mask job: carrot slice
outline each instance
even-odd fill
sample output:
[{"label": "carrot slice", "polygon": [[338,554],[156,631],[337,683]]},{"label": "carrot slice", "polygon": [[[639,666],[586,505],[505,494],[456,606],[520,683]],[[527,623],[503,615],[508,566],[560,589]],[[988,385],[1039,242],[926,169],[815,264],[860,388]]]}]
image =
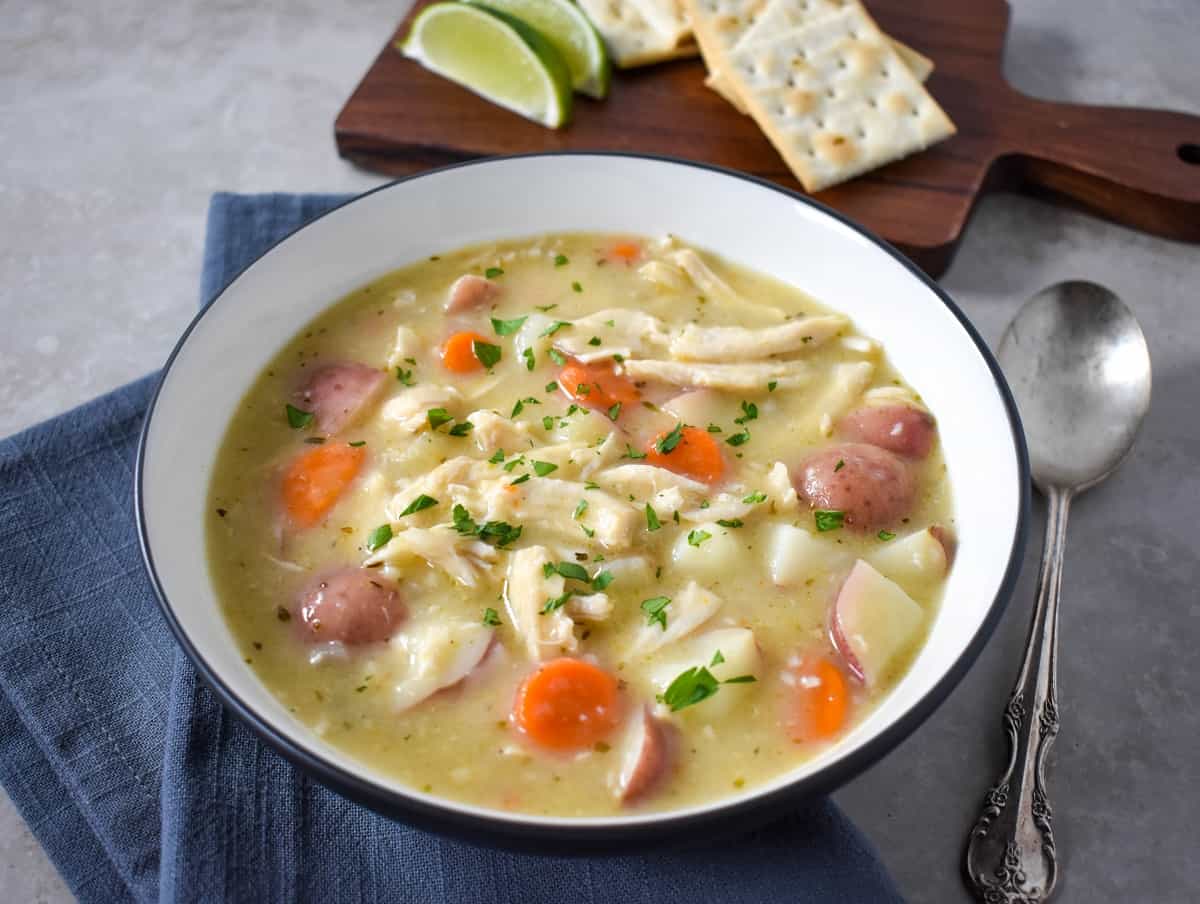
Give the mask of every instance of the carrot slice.
[{"label": "carrot slice", "polygon": [[789,717],[789,725],[792,738],[796,743],[827,739],[838,733],[846,723],[849,706],[849,697],[846,680],[841,670],[830,658],[822,657],[807,657],[789,670],[795,679]]},{"label": "carrot slice", "polygon": [[619,724],[620,717],[617,680],[610,673],[584,660],[569,658],[559,658],[546,663],[526,678],[518,690],[513,715],[516,726],[532,741],[540,746],[555,750],[575,750],[587,748],[609,736]]},{"label": "carrot slice", "polygon": [[282,496],[285,509],[292,522],[301,527],[309,527],[319,522],[333,506],[358,473],[365,459],[365,449],[341,443],[331,443],[315,447],[297,456],[290,464],[284,474],[282,484]]},{"label": "carrot slice", "polygon": [[719,445],[706,430],[686,425],[682,429],[679,442],[668,452],[659,452],[659,444],[670,435],[671,431],[658,435],[646,449],[646,463],[655,465],[706,483],[714,483],[722,477],[725,469],[725,461]]},{"label": "carrot slice", "polygon": [[608,411],[616,404],[629,405],[640,401],[641,395],[636,385],[626,377],[616,373],[614,367],[607,363],[597,363],[587,364],[572,360],[560,369],[557,382],[565,394],[575,402],[586,407]]},{"label": "carrot slice", "polygon": [[630,265],[639,259],[641,255],[641,247],[637,243],[626,241],[616,243],[609,248],[606,257],[613,262],[618,262]]},{"label": "carrot slice", "polygon": [[488,342],[487,338],[477,333],[468,331],[453,334],[444,341],[441,350],[442,364],[449,370],[455,373],[469,373],[484,367],[476,356],[474,350],[474,342]]}]

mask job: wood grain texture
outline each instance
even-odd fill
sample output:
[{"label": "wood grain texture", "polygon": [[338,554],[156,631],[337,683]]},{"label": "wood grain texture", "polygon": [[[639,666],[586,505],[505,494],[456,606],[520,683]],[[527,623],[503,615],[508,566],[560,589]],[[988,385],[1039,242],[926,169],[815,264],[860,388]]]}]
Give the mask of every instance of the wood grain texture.
[{"label": "wood grain texture", "polygon": [[[945,271],[978,198],[993,190],[1026,191],[1064,201],[1108,219],[1165,237],[1200,243],[1200,117],[1165,111],[1084,106],[1043,101],[1019,93],[1003,79],[1002,57],[1010,10],[1003,0],[871,0],[869,8],[884,29],[934,59],[937,67],[927,86],[958,126],[958,135],[924,152],[814,195],[894,243],[934,277]],[[405,175],[437,165],[496,154],[568,150],[616,150],[670,155],[734,168],[800,191],[800,187],[753,121],[739,114],[703,84],[704,68],[697,59],[614,74],[611,96],[603,103],[577,97],[574,120],[566,130],[550,131],[486,102],[401,56],[391,45],[427,0],[422,0],[389,40],[336,119],[335,130],[338,152],[359,165],[391,175]]]}]

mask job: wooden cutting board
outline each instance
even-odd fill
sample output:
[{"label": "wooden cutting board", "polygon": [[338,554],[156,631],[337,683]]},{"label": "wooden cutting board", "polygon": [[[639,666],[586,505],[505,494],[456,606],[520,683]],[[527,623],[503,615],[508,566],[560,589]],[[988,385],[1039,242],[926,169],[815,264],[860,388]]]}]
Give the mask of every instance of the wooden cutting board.
[{"label": "wooden cutting board", "polygon": [[[1200,117],[1165,111],[1087,106],[1041,101],[1016,92],[1002,76],[1002,55],[1010,11],[1003,0],[871,0],[869,8],[884,29],[934,59],[937,67],[927,86],[958,126],[958,135],[928,150],[814,196],[892,241],[934,277],[947,268],[975,203],[986,191],[1016,190],[1052,196],[1119,223],[1170,238],[1200,243]],[[422,0],[388,42],[339,115],[335,127],[338,152],[359,165],[395,176],[453,162],[496,154],[569,150],[618,150],[669,155],[726,166],[799,189],[798,184],[750,118],[740,115],[703,84],[704,68],[698,59],[615,73],[610,97],[603,103],[577,97],[574,120],[565,130],[550,131],[486,102],[402,57],[391,45],[406,32],[414,12],[432,0]]]}]

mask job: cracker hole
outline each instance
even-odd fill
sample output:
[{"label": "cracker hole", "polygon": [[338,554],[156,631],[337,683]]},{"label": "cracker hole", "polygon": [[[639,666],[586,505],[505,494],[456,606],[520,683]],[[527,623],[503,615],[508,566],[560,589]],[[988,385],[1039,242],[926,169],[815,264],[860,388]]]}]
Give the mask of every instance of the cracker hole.
[{"label": "cracker hole", "polygon": [[1190,143],[1183,143],[1178,146],[1177,151],[1177,155],[1182,162],[1192,165],[1200,165],[1200,144]]}]

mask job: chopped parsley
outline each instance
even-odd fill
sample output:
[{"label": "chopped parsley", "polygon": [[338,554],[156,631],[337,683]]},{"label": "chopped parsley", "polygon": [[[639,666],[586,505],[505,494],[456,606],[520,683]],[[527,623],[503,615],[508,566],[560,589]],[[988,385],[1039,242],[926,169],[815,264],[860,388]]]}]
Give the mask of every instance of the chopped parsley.
[{"label": "chopped parsley", "polygon": [[586,499],[580,499],[580,500],[574,510],[572,518],[578,521],[587,510],[589,504]]},{"label": "chopped parsley", "polygon": [[[671,711],[675,712],[698,703],[715,695],[722,684],[733,684],[752,683],[756,681],[754,675],[744,675],[718,682],[706,666],[696,666],[686,670],[674,679],[659,699],[670,707]],[[713,660],[713,665],[717,664],[718,651]]]},{"label": "chopped parsley", "polygon": [[607,409],[607,414],[610,420],[615,422],[619,417],[622,407],[622,402],[617,402]]},{"label": "chopped parsley", "polygon": [[497,627],[501,625],[502,623],[497,612],[494,608],[489,607],[484,610],[482,622],[485,626]]},{"label": "chopped parsley", "polygon": [[577,281],[572,281],[572,290],[577,293],[582,293],[583,289],[581,284]]},{"label": "chopped parsley", "polygon": [[641,606],[642,611],[647,614],[647,625],[659,624],[664,632],[667,627],[667,619],[666,608],[671,602],[671,598],[664,596],[658,596],[642,601]]},{"label": "chopped parsley", "polygon": [[818,532],[826,532],[838,529],[842,527],[844,523],[845,515],[843,511],[835,510],[815,510],[814,515],[815,525]]},{"label": "chopped parsley", "polygon": [[385,523],[373,529],[369,534],[366,541],[366,547],[368,551],[373,552],[385,545],[393,538],[393,532],[390,523]]},{"label": "chopped parsley", "polygon": [[735,419],[735,424],[743,425],[747,422],[758,418],[758,409],[756,404],[743,400],[740,405],[743,416]]},{"label": "chopped parsley", "polygon": [[610,571],[602,570],[595,575],[591,580],[591,585],[593,589],[599,592],[604,590],[611,584],[614,579],[614,575]]},{"label": "chopped parsley", "polygon": [[655,443],[656,450],[661,454],[669,454],[678,446],[682,439],[683,422],[677,422],[676,426],[669,432],[658,439]]},{"label": "chopped parsley", "polygon": [[715,434],[723,432],[722,428],[714,423],[710,423],[707,427],[707,432]]},{"label": "chopped parsley", "polygon": [[548,431],[553,429],[554,423],[554,418],[548,415],[542,417],[542,425],[544,429]]},{"label": "chopped parsley", "polygon": [[504,522],[490,521],[483,525],[479,525],[471,516],[468,510],[462,504],[455,504],[452,511],[453,526],[459,534],[470,536],[476,536],[485,541],[494,542],[499,548],[517,540],[521,535],[523,529],[519,526],[514,526]]},{"label": "chopped parsley", "polygon": [[585,568],[577,563],[561,561],[556,563],[547,562],[543,566],[544,577],[548,578],[553,575],[557,574],[567,579],[589,582],[590,578]]},{"label": "chopped parsley", "polygon": [[745,428],[741,432],[731,435],[726,439],[726,443],[732,446],[741,446],[750,440],[751,436],[749,430]]},{"label": "chopped parsley", "polygon": [[555,348],[551,348],[548,352],[548,355],[555,364],[562,366],[566,364],[566,359],[564,355]]},{"label": "chopped parsley", "polygon": [[473,428],[474,426],[470,421],[464,421],[455,424],[448,432],[448,435],[458,437],[466,436]]},{"label": "chopped parsley", "polygon": [[518,331],[527,319],[527,315],[508,320],[504,320],[493,317],[490,320],[495,333],[500,336],[508,336]]},{"label": "chopped parsley", "polygon": [[521,413],[526,405],[538,405],[542,404],[539,400],[533,397],[527,397],[520,399],[515,403],[510,415],[510,418],[514,418]]},{"label": "chopped parsley", "polygon": [[355,448],[365,446],[367,441],[361,440],[357,441],[349,442],[348,445]]},{"label": "chopped parsley", "polygon": [[742,502],[748,504],[756,504],[764,502],[768,497],[760,491],[756,491],[742,498]]},{"label": "chopped parsley", "polygon": [[601,488],[598,484],[591,480],[587,480],[585,483],[585,490],[593,490]]},{"label": "chopped parsley", "polygon": [[400,513],[400,517],[404,517],[438,505],[438,500],[425,494],[420,494]]},{"label": "chopped parsley", "polygon": [[768,382],[767,386],[768,392],[772,392],[776,389],[777,385],[777,381],[773,381]]},{"label": "chopped parsley", "polygon": [[558,466],[552,463],[535,460],[531,462],[537,477],[544,477],[556,470]]},{"label": "chopped parsley", "polygon": [[544,391],[548,393],[552,393],[558,391],[558,385],[556,381],[551,381],[544,386]]},{"label": "chopped parsley", "polygon": [[718,519],[716,523],[722,527],[731,528],[740,528],[744,525],[744,521],[741,519]]},{"label": "chopped parsley", "polygon": [[433,408],[428,410],[427,415],[428,422],[432,430],[436,430],[441,426],[454,419],[445,408]]},{"label": "chopped parsley", "polygon": [[592,336],[588,341],[588,345],[595,347],[601,345],[601,339],[597,336]]},{"label": "chopped parsley", "polygon": [[534,352],[532,348],[527,348],[522,351],[521,355],[524,361],[526,369],[529,371],[534,371],[536,364]]},{"label": "chopped parsley", "polygon": [[396,379],[402,384],[407,387],[412,387],[415,383],[412,369],[406,369],[398,366],[395,369]]},{"label": "chopped parsley", "polygon": [[839,471],[846,466],[844,460],[839,458],[834,467],[834,471],[835,473]]},{"label": "chopped parsley", "polygon": [[535,306],[537,310],[543,312],[543,313],[548,312],[559,306],[557,303],[546,305],[539,305]]},{"label": "chopped parsley", "polygon": [[519,455],[515,458],[507,463],[502,467],[505,471],[510,473],[518,466],[522,464],[525,460],[523,455]]},{"label": "chopped parsley", "polygon": [[722,663],[726,661],[721,651],[718,649],[715,653],[710,663],[710,667],[713,667]]},{"label": "chopped parsley", "polygon": [[585,525],[580,524],[580,527],[584,534],[589,538],[593,538],[595,535],[595,531]]},{"label": "chopped parsley", "polygon": [[555,611],[565,605],[569,598],[573,595],[573,591],[569,590],[556,597],[547,600],[539,614],[545,615]]},{"label": "chopped parsley", "polygon": [[499,346],[477,340],[472,341],[472,351],[475,356],[486,368],[491,369],[501,360],[502,352]]},{"label": "chopped parsley", "polygon": [[528,473],[524,473],[509,484],[511,486],[516,486],[526,482],[531,479],[531,475]]},{"label": "chopped parsley", "polygon": [[554,267],[561,267],[566,265],[569,263],[569,259],[564,255],[560,253],[555,256],[554,261]]},{"label": "chopped parsley", "polygon": [[308,426],[314,421],[314,414],[296,407],[289,403],[285,404],[286,415],[290,427],[294,429],[300,429]]},{"label": "chopped parsley", "polygon": [[661,523],[657,514],[649,502],[645,504],[645,513],[648,531],[655,531],[661,528]]},{"label": "chopped parsley", "polygon": [[486,278],[491,279],[504,275],[504,270],[499,267],[488,267],[484,274]]},{"label": "chopped parsley", "polygon": [[571,326],[571,322],[561,321],[555,321],[541,333],[540,332],[539,337],[548,337],[552,336],[560,330]]},{"label": "chopped parsley", "polygon": [[627,442],[627,451],[621,458],[628,458],[632,460],[637,460],[647,458],[646,453],[636,451]]},{"label": "chopped parsley", "polygon": [[688,544],[694,547],[700,547],[702,543],[712,538],[711,533],[700,529],[695,529],[690,531],[687,537]]},{"label": "chopped parsley", "polygon": [[502,448],[497,450],[488,460],[490,463],[499,464],[503,462],[506,456],[504,451]]},{"label": "chopped parsley", "polygon": [[886,530],[880,530],[877,535],[878,539],[882,541],[889,541],[895,538],[896,534]]}]

